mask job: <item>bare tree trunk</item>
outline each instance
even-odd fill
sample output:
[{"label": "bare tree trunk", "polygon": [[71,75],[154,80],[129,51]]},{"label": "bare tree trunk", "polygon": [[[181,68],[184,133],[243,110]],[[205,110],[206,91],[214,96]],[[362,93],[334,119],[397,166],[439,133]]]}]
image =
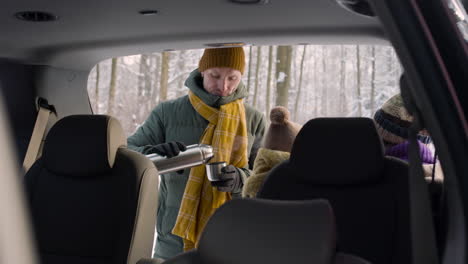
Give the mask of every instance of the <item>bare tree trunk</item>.
[{"label": "bare tree trunk", "polygon": [[326,50],[324,46],[322,44],[322,80],[321,84],[322,86],[321,109],[322,107],[321,112],[322,116],[327,116],[328,114],[328,92],[326,80]]},{"label": "bare tree trunk", "polygon": [[271,79],[273,59],[273,47],[271,46],[269,46],[269,54],[268,63],[267,82],[266,101],[266,115],[268,121],[271,107],[270,105],[271,89]]},{"label": "bare tree trunk", "polygon": [[298,117],[297,115],[298,111],[299,101],[301,95],[302,81],[303,77],[304,63],[305,59],[306,51],[307,46],[305,44],[303,47],[303,51],[301,61],[300,71],[299,78],[298,89],[296,97],[294,112],[294,117],[296,121],[298,121]]},{"label": "bare tree trunk", "polygon": [[356,45],[356,71],[357,77],[356,75],[357,83],[356,89],[357,94],[358,108],[358,112],[357,116],[360,117],[362,116],[362,111],[361,92],[361,72],[360,67],[361,69],[360,60],[360,52],[359,45]]},{"label": "bare tree trunk", "polygon": [[247,85],[247,91],[251,92],[250,91],[250,81],[251,75],[252,63],[253,57],[252,52],[253,54],[253,49],[251,45],[249,48],[249,61],[248,68]]},{"label": "bare tree trunk", "polygon": [[253,106],[256,107],[257,105],[258,93],[259,77],[259,73],[261,61],[261,46],[257,47],[257,60],[256,65],[255,82],[255,87],[253,101]]},{"label": "bare tree trunk", "polygon": [[178,71],[180,72],[177,88],[176,94],[176,98],[177,98],[185,94],[186,92],[185,85],[184,87],[185,79],[185,64],[187,55],[187,51],[185,50],[183,50],[179,52],[178,65]]},{"label": "bare tree trunk", "polygon": [[313,48],[315,49],[314,58],[314,64],[313,79],[314,87],[313,91],[314,91],[313,97],[314,107],[314,118],[317,117],[318,117],[318,83],[317,73],[318,69],[318,47],[316,46]]},{"label": "bare tree trunk", "polygon": [[94,110],[99,114],[100,113],[99,108],[99,91],[100,73],[100,66],[99,62],[96,66],[96,74],[95,91],[95,106]]},{"label": "bare tree trunk", "polygon": [[151,104],[148,99],[151,95],[151,77],[150,73],[151,69],[151,55],[144,54],[140,55],[140,60],[138,77],[138,81],[137,100],[138,106],[135,115],[131,118],[133,118],[132,122],[135,126],[140,123],[144,121],[146,117],[147,111]]},{"label": "bare tree trunk", "polygon": [[113,115],[114,113],[114,109],[116,90],[117,68],[118,58],[112,58],[111,65],[111,74],[109,90],[108,105],[107,114],[109,115]]},{"label": "bare tree trunk", "polygon": [[162,53],[161,70],[160,87],[160,91],[159,102],[163,102],[167,99],[168,85],[169,71],[169,67],[170,53],[168,52],[164,52]]},{"label": "bare tree trunk", "polygon": [[375,63],[375,48],[373,45],[371,48],[371,55],[372,59],[371,68],[371,88],[370,101],[370,105],[371,115],[374,113],[375,109],[375,70],[376,72]]},{"label": "bare tree trunk", "polygon": [[346,82],[346,54],[345,47],[341,44],[340,51],[340,95],[339,99],[340,111],[340,115],[343,115],[347,113],[347,109],[346,90],[345,84]]},{"label": "bare tree trunk", "polygon": [[145,82],[146,82],[145,78],[145,74],[148,70],[147,71],[148,63],[147,65],[148,56],[145,54],[141,54],[140,57],[139,65],[138,82],[137,91],[137,95],[139,99],[143,95],[145,87]]},{"label": "bare tree trunk", "polygon": [[155,54],[154,59],[156,67],[154,74],[154,84],[152,88],[151,96],[151,100],[150,104],[157,104],[159,98],[158,97],[159,94],[158,91],[159,86],[160,82],[160,72],[161,74],[160,67],[161,63],[160,62],[161,60],[159,56]]},{"label": "bare tree trunk", "polygon": [[292,46],[278,46],[277,54],[276,69],[277,91],[276,105],[281,106],[288,107],[288,94],[290,86],[291,63],[292,53]]},{"label": "bare tree trunk", "polygon": [[151,87],[150,70],[150,56],[146,55],[147,54],[142,54],[140,58],[140,66],[138,80],[138,94],[140,106],[143,102],[146,102],[145,97],[147,97],[151,91]]}]

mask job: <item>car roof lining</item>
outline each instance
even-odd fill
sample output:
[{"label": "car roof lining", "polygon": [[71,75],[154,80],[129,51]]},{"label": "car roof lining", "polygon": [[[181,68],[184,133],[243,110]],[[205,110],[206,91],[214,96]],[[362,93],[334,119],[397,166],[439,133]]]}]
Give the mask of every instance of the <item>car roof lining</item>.
[{"label": "car roof lining", "polygon": [[[157,2],[146,0],[136,2],[123,0],[109,0],[95,1],[89,0],[60,2],[49,0],[33,3],[28,0],[18,0],[5,3],[0,11],[0,31],[5,33],[0,36],[0,57],[14,59],[29,64],[47,65],[61,68],[87,70],[101,60],[112,57],[154,52],[169,49],[183,49],[204,48],[206,43],[242,42],[255,45],[302,44],[388,44],[378,19],[354,14],[344,9],[331,0],[306,1],[302,0],[272,1],[265,5],[241,5],[231,3],[227,0],[221,1],[208,1],[178,0]],[[28,22],[15,19],[14,13],[27,10],[39,10],[53,13],[60,17],[56,22]],[[137,11],[155,9],[160,12],[153,16],[141,16]]]}]

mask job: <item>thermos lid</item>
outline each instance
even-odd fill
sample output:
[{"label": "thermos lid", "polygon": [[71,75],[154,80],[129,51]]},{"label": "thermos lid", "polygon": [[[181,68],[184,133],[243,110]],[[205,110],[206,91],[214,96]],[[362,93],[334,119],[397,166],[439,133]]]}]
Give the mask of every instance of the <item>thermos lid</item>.
[{"label": "thermos lid", "polygon": [[214,156],[213,148],[209,145],[203,144],[199,144],[199,148],[203,157],[203,161],[204,159],[206,163],[208,161]]}]

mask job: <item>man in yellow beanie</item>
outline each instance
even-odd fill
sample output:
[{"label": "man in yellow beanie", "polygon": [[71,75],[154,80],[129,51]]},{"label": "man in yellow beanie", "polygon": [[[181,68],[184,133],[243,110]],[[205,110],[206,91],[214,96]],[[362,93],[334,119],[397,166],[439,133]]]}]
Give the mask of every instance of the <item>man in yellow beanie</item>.
[{"label": "man in yellow beanie", "polygon": [[199,68],[193,71],[186,80],[185,85],[189,90],[188,95],[158,104],[145,122],[128,140],[128,147],[145,154],[156,153],[170,157],[178,155],[180,151],[184,151],[186,145],[201,143],[212,145],[215,153],[212,162],[225,161],[228,165],[224,169],[219,181],[213,182],[208,181],[204,165],[176,173],[161,175],[157,224],[157,238],[154,258],[167,259],[196,246],[199,237],[207,221],[214,211],[225,202],[241,194],[243,185],[249,175],[254,160],[265,130],[265,120],[262,114],[244,103],[243,99],[248,95],[248,91],[241,81],[245,66],[245,57],[243,47],[232,48],[206,49],[199,63]]}]

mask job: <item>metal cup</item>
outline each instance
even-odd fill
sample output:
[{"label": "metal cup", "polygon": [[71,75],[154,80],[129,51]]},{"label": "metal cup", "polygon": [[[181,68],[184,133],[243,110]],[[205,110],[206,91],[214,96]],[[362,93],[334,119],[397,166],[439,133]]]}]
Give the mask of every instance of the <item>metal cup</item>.
[{"label": "metal cup", "polygon": [[208,179],[213,182],[222,180],[218,177],[221,175],[222,171],[221,172],[222,168],[223,168],[227,166],[226,162],[212,162],[214,163],[209,163],[205,165],[206,167],[206,171]]}]

